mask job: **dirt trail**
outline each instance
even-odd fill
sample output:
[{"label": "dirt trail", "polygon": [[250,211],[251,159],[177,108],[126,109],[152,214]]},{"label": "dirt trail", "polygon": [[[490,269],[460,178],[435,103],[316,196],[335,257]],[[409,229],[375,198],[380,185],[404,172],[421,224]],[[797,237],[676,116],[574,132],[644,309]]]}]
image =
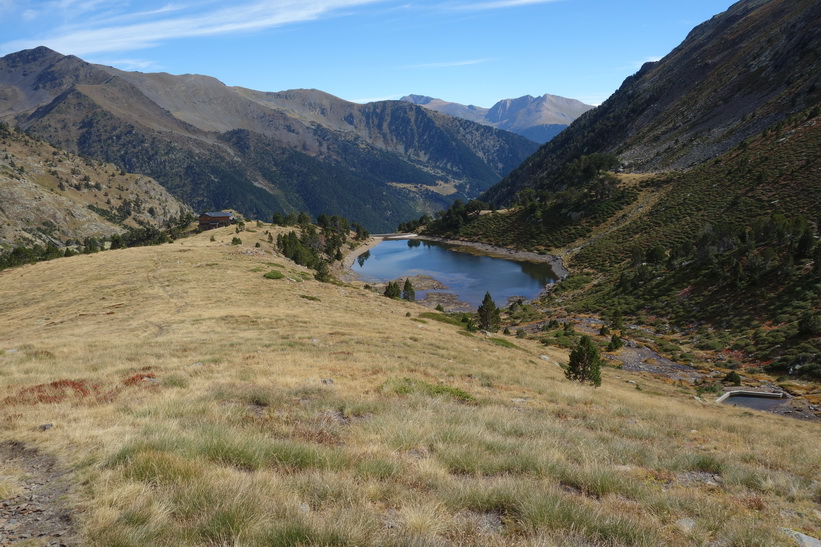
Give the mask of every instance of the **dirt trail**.
[{"label": "dirt trail", "polygon": [[0,443],[0,471],[20,471],[19,475],[15,477],[19,494],[11,498],[0,501],[0,545],[4,546],[22,542],[27,545],[58,546],[70,546],[81,545],[74,528],[72,515],[65,506],[62,498],[68,493],[68,482],[62,479],[65,471],[61,470],[54,458],[35,449],[27,448],[21,443],[13,441]]}]

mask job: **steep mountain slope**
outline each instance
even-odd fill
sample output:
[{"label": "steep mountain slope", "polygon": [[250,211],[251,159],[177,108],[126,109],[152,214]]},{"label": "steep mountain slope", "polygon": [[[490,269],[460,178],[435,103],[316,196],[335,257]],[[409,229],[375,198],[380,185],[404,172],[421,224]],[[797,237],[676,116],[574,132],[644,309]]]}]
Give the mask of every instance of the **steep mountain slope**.
[{"label": "steep mountain slope", "polygon": [[583,115],[564,132],[542,148],[485,195],[486,200],[507,204],[520,189],[529,188],[563,189],[562,181],[553,179],[565,163],[591,152],[615,153],[633,170],[641,172],[683,169],[717,156],[789,115],[817,103],[821,95],[821,5],[813,0],[742,1],[694,29],[682,44],[658,62],[646,64],[600,107]]},{"label": "steep mountain slope", "polygon": [[449,102],[421,95],[407,95],[400,100],[420,105],[426,108],[457,117],[516,133],[540,144],[549,141],[581,115],[594,107],[577,100],[546,94],[538,97],[528,95],[514,99],[507,99],[497,102],[492,108],[486,108]]},{"label": "steep mountain slope", "polygon": [[87,238],[108,237],[142,225],[161,226],[190,212],[189,208],[180,203],[153,179],[143,176],[123,173],[113,165],[81,158],[53,147],[44,142],[36,140],[0,123],[0,251],[14,246],[53,245],[61,247],[71,242],[80,242]]},{"label": "steep mountain slope", "polygon": [[[521,137],[396,101],[359,106],[311,89],[271,94],[229,87],[208,76],[130,73],[95,65],[41,47],[0,58],[0,116],[68,150],[113,163],[129,171],[148,174],[197,210],[230,207],[253,217],[268,218],[274,212],[305,210],[313,214],[339,213],[376,230],[385,230],[404,218],[447,205],[455,199],[474,196],[503,177],[535,149],[535,144]],[[254,156],[246,156],[248,148],[237,148],[237,131],[255,142]],[[258,159],[268,157],[264,167]]]}]

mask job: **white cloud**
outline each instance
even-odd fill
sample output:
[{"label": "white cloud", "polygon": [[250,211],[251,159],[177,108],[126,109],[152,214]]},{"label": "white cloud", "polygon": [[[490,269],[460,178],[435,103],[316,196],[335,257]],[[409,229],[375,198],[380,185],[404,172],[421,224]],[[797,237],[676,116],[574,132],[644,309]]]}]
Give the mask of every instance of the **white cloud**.
[{"label": "white cloud", "polygon": [[67,10],[73,10],[81,12],[85,12],[93,10],[99,5],[107,2],[109,0],[59,0],[53,3],[60,9]]},{"label": "white cloud", "polygon": [[101,18],[95,19],[94,25],[98,27],[119,24],[143,19],[147,19],[157,16],[185,10],[186,6],[169,4],[160,8],[148,11],[127,13],[123,14],[113,15],[107,14]]},{"label": "white cloud", "polygon": [[484,59],[478,59],[457,61],[445,62],[439,62],[405,66],[401,68],[412,69],[439,68],[447,68],[463,66],[476,65],[494,60],[489,58]]},{"label": "white cloud", "polygon": [[97,64],[111,66],[128,71],[145,71],[151,69],[156,69],[158,65],[157,61],[149,60],[124,58],[124,59],[109,60],[101,59],[94,59],[93,62]]},{"label": "white cloud", "polygon": [[[279,0],[275,1],[261,1],[185,16],[176,13],[174,17],[155,18],[151,21],[129,24],[94,23],[62,30],[58,29],[50,31],[48,38],[8,42],[0,46],[3,51],[13,51],[43,45],[64,53],[79,55],[140,49],[151,47],[172,39],[256,31],[288,24],[314,20],[337,9],[378,2],[383,0]],[[76,4],[89,9],[105,0],[61,0],[65,6]],[[163,9],[136,15],[164,15],[177,11],[171,5]]]},{"label": "white cloud", "polygon": [[561,1],[562,0],[497,0],[497,1],[473,3],[471,4],[465,4],[457,6],[455,9],[476,11],[485,10],[499,9],[539,4]]},{"label": "white cloud", "polygon": [[404,95],[396,94],[388,96],[359,99],[350,99],[349,102],[364,104],[375,102],[394,100],[400,99]]}]

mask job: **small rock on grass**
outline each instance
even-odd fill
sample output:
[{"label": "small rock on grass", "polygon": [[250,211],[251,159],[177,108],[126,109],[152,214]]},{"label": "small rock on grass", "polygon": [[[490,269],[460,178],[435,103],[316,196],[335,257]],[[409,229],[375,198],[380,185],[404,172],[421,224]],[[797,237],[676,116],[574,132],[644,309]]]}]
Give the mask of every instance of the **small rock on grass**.
[{"label": "small rock on grass", "polygon": [[683,532],[688,533],[692,532],[696,528],[696,523],[693,519],[687,518],[677,519],[676,524]]},{"label": "small rock on grass", "polygon": [[778,529],[789,536],[794,540],[795,544],[801,547],[821,547],[821,542],[817,539],[794,530],[781,527],[783,528]]}]

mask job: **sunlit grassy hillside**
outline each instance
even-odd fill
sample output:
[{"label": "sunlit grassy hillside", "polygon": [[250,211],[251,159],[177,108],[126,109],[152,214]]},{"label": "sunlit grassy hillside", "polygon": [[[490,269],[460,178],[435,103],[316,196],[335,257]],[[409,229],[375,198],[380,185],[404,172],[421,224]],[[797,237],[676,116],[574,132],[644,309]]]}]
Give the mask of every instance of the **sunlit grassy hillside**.
[{"label": "sunlit grassy hillside", "polygon": [[[228,227],[169,244],[76,256],[0,272],[0,442],[14,440],[54,455],[70,471],[71,503],[86,545],[290,545],[297,544],[532,545],[789,544],[779,526],[821,537],[821,425],[697,401],[691,388],[608,368],[599,389],[568,382],[559,366],[567,355],[518,338],[513,349],[418,315],[426,309],[388,299],[358,287],[317,283],[307,271],[272,253],[265,229],[237,234]],[[0,462],[0,493],[14,494],[21,479],[19,470]],[[238,235],[244,245],[229,244]]]}]

